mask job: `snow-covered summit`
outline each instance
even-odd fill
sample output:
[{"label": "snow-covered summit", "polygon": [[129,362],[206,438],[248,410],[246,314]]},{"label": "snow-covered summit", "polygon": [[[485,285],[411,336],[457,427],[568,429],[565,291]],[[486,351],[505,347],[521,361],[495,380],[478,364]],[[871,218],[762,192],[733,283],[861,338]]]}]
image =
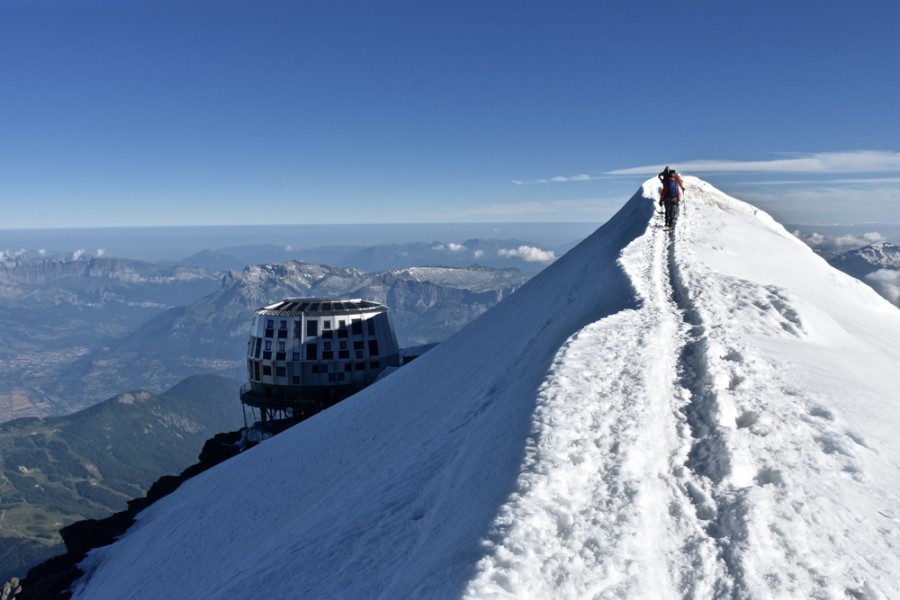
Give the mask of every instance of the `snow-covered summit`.
[{"label": "snow-covered summit", "polygon": [[82,565],[87,574],[76,587],[75,598],[229,598],[246,596],[332,598],[885,597],[900,589],[900,454],[895,432],[900,424],[900,312],[862,283],[833,269],[764,213],[688,176],[686,200],[674,233],[661,228],[655,205],[656,181],[648,181],[612,220],[505,300],[441,345],[360,394],[194,479],[146,511],[120,542],[93,552]]}]

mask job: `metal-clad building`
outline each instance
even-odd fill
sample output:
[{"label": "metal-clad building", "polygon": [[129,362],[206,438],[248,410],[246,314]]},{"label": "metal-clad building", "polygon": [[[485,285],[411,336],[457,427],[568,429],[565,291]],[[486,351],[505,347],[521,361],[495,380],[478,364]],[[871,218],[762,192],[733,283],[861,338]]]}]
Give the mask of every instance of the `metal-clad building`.
[{"label": "metal-clad building", "polygon": [[275,419],[301,419],[341,400],[372,383],[385,368],[399,366],[399,349],[386,305],[361,299],[337,299],[303,298],[286,300],[257,309],[252,322],[247,354],[248,382],[241,390],[241,400],[245,407],[259,410],[259,420],[265,422]]}]

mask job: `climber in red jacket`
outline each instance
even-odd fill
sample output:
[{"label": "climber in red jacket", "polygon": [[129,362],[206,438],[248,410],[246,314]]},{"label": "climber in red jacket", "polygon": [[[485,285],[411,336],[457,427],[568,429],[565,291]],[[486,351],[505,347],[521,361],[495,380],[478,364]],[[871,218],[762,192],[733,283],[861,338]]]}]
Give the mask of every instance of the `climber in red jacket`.
[{"label": "climber in red jacket", "polygon": [[668,230],[673,227],[678,205],[680,201],[684,185],[680,176],[677,171],[666,166],[664,170],[657,175],[662,183],[659,204],[665,208],[665,226]]}]

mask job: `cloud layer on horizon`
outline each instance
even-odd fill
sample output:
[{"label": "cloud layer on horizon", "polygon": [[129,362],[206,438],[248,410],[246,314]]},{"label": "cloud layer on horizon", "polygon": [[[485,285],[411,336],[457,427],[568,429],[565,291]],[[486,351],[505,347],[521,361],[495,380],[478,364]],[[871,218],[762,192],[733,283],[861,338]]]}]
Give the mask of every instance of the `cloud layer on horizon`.
[{"label": "cloud layer on horizon", "polygon": [[[794,154],[784,158],[754,161],[708,160],[694,160],[685,162],[675,166],[681,171],[706,172],[762,172],[785,173],[900,173],[900,152],[862,150],[845,152],[825,152],[806,154]],[[654,175],[662,168],[657,165],[612,170],[605,174],[610,175]]]}]

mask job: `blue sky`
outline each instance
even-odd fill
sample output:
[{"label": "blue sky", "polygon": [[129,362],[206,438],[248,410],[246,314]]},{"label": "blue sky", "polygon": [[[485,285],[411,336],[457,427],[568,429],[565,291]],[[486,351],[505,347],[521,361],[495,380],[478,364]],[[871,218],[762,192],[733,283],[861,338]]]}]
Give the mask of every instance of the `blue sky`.
[{"label": "blue sky", "polygon": [[267,0],[0,0],[0,228],[351,222],[606,221],[644,180],[668,163],[789,221],[900,221],[900,7],[895,0],[608,2],[593,1]]}]

